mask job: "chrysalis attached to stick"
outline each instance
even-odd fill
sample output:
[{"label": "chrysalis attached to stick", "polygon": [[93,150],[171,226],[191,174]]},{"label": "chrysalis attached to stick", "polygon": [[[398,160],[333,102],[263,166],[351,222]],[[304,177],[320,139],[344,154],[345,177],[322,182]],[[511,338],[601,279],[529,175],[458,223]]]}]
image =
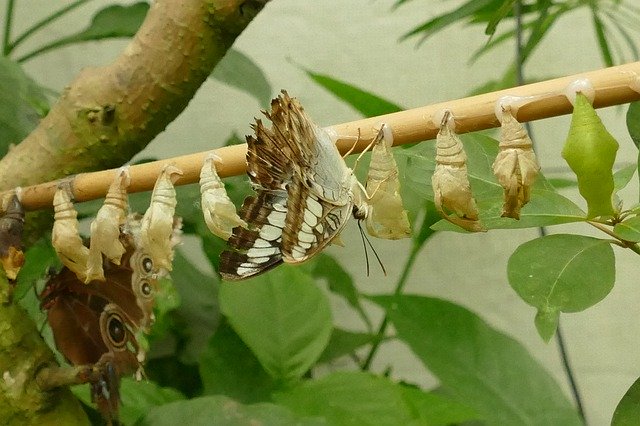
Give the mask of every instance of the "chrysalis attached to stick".
[{"label": "chrysalis attached to stick", "polygon": [[157,180],[152,193],[150,205],[143,217],[141,227],[141,244],[143,248],[150,256],[156,266],[168,271],[172,270],[173,250],[175,243],[172,238],[174,231],[174,215],[177,202],[174,182],[182,175],[182,171],[173,165],[166,165]]},{"label": "chrysalis attached to stick", "polygon": [[247,223],[238,216],[235,206],[229,198],[226,192],[224,184],[221,180],[217,173],[214,160],[222,161],[219,157],[214,154],[210,154],[205,159],[200,175],[201,204],[205,222],[212,233],[226,241],[231,237],[233,228],[238,226],[247,227]]},{"label": "chrysalis attached to stick", "polygon": [[121,231],[121,227],[125,224],[127,213],[127,188],[130,182],[128,166],[119,169],[106,195],[104,203],[91,224],[91,236],[87,269],[87,281],[96,279],[104,281],[103,263],[102,254],[112,263],[119,265],[122,256],[126,251],[119,238]]},{"label": "chrysalis attached to stick", "polygon": [[25,218],[25,213],[19,200],[18,194],[15,191],[4,200],[0,200],[0,262],[4,269],[6,277],[11,281],[15,280],[20,269],[24,263],[22,236]]},{"label": "chrysalis attached to stick", "polygon": [[392,152],[393,138],[390,127],[383,123],[376,137],[373,145],[370,164],[366,184],[366,191],[372,197],[368,202],[370,206],[366,224],[369,234],[378,238],[393,239],[407,238],[411,236],[411,230],[406,210],[404,209],[400,193],[400,186],[397,165]]},{"label": "chrysalis attached to stick", "polygon": [[79,234],[78,226],[77,213],[71,200],[71,191],[68,183],[61,183],[55,192],[53,203],[55,213],[54,218],[54,223],[52,231],[52,245],[63,264],[77,276],[83,283],[88,283],[89,281],[86,273],[89,255],[89,250],[83,243],[82,239]]},{"label": "chrysalis attached to stick", "polygon": [[504,190],[504,202],[502,216],[516,219],[520,219],[520,210],[530,199],[531,188],[540,170],[533,148],[532,142],[523,125],[516,120],[511,111],[511,106],[502,107],[502,122],[500,142],[499,146],[500,150],[493,165],[493,171]]},{"label": "chrysalis attached to stick", "polygon": [[[436,167],[432,179],[435,207],[446,220],[467,230],[476,232],[484,230],[478,221],[478,211],[475,201],[472,196],[471,189],[467,174],[466,155],[461,141],[454,131],[454,121],[449,111],[446,111],[442,120],[440,130],[437,136],[436,149]],[[447,210],[455,214],[451,216]]]}]

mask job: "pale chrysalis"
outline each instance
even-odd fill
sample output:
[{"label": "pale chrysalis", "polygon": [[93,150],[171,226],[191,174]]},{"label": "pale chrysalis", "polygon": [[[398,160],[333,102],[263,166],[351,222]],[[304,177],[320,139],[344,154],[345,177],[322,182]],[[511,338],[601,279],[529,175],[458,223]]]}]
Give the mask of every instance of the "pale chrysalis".
[{"label": "pale chrysalis", "polygon": [[89,250],[84,244],[79,234],[78,227],[77,213],[71,201],[70,190],[67,185],[61,184],[57,189],[54,195],[53,205],[55,213],[52,234],[52,245],[63,264],[73,272],[82,282],[87,283],[89,282],[86,272],[89,254]]},{"label": "pale chrysalis", "polygon": [[523,125],[516,120],[511,111],[511,107],[502,107],[502,119],[501,134],[499,146],[500,150],[493,164],[493,171],[504,191],[504,200],[502,217],[520,219],[520,208],[529,202],[531,189],[540,169],[533,149],[532,142]]},{"label": "pale chrysalis", "polygon": [[[435,206],[445,219],[469,231],[484,231],[478,220],[478,210],[471,189],[467,174],[466,155],[461,141],[453,129],[454,121],[448,110],[444,115],[437,138],[436,147],[436,167],[432,179]],[[450,215],[451,211],[455,215]]]},{"label": "pale chrysalis", "polygon": [[371,197],[368,201],[370,207],[366,222],[367,229],[370,235],[380,238],[389,239],[396,239],[407,238],[411,236],[411,230],[407,214],[400,195],[400,186],[397,165],[392,153],[393,137],[389,125],[383,124],[376,137],[372,148],[371,159],[366,184],[366,191]]},{"label": "pale chrysalis", "polygon": [[22,237],[25,220],[25,212],[20,201],[20,187],[12,191],[0,200],[0,262],[5,272],[6,277],[12,281],[16,279],[17,275],[24,263],[25,259],[23,251],[24,247],[22,241]]},{"label": "pale chrysalis", "polygon": [[127,213],[127,188],[130,182],[129,170],[127,166],[118,170],[115,178],[106,194],[104,204],[97,213],[96,217],[91,224],[91,236],[87,269],[87,277],[89,281],[95,279],[104,281],[103,262],[102,253],[112,263],[119,265],[122,256],[126,251],[120,240],[121,227],[125,224]]},{"label": "pale chrysalis", "polygon": [[175,189],[173,183],[182,175],[182,171],[173,165],[166,165],[157,180],[152,193],[150,205],[143,217],[141,225],[140,238],[143,249],[149,254],[157,268],[162,268],[168,271],[172,270],[173,250],[174,215],[177,202]]},{"label": "pale chrysalis", "polygon": [[221,180],[217,173],[214,160],[222,161],[216,154],[210,154],[205,158],[200,175],[201,204],[205,222],[209,230],[215,235],[225,240],[229,239],[232,233],[233,228],[238,226],[247,227],[247,223],[238,216],[235,206],[229,198],[226,192],[224,184]]}]

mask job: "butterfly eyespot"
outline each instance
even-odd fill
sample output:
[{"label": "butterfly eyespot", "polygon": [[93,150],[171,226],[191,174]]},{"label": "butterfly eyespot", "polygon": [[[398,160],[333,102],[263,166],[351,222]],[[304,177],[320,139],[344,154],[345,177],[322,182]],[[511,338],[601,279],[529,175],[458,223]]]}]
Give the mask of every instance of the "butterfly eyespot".
[{"label": "butterfly eyespot", "polygon": [[142,281],[140,286],[140,290],[143,295],[146,296],[151,296],[153,292],[153,288],[152,287],[148,281]]},{"label": "butterfly eyespot", "polygon": [[109,340],[114,346],[119,348],[125,346],[126,342],[127,333],[124,325],[119,315],[112,313],[107,320],[107,336]]},{"label": "butterfly eyespot", "polygon": [[151,258],[149,257],[144,257],[142,260],[142,266],[143,270],[147,273],[150,273],[153,269],[153,262]]}]

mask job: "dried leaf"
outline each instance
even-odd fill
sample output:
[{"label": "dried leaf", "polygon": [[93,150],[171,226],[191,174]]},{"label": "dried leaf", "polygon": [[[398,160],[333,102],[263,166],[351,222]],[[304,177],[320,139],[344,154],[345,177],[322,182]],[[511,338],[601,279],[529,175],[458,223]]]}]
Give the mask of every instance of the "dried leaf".
[{"label": "dried leaf", "polygon": [[519,219],[521,207],[528,203],[532,186],[540,170],[533,148],[532,142],[523,125],[516,120],[511,111],[510,107],[503,108],[501,134],[501,140],[499,146],[500,150],[493,164],[493,171],[504,190],[504,202],[502,216]]},{"label": "dried leaf", "polygon": [[24,263],[22,236],[25,218],[25,213],[20,202],[17,194],[13,193],[0,206],[0,210],[2,213],[0,217],[0,261],[9,280],[15,280],[20,269]]},{"label": "dried leaf", "polygon": [[87,281],[96,279],[104,281],[103,262],[102,253],[112,263],[119,265],[122,256],[126,250],[120,240],[121,227],[125,224],[127,213],[127,190],[130,180],[128,167],[123,167],[117,174],[108,191],[103,205],[97,213],[95,220],[91,223],[91,238],[89,250],[89,257],[87,267]]},{"label": "dried leaf", "polygon": [[221,159],[214,154],[210,154],[205,160],[200,175],[201,204],[205,222],[210,231],[215,235],[225,240],[229,239],[232,233],[233,228],[240,226],[246,228],[247,224],[238,215],[235,206],[228,196],[224,184],[218,176],[214,162],[214,159]]},{"label": "dried leaf", "polygon": [[406,210],[404,208],[400,193],[400,183],[398,177],[398,168],[391,149],[393,142],[391,130],[388,125],[383,124],[377,136],[372,150],[370,164],[366,184],[366,191],[372,197],[368,200],[369,212],[365,222],[370,235],[380,238],[395,240],[396,239],[407,238],[411,236],[411,230]]},{"label": "dried leaf", "polygon": [[173,165],[166,165],[157,180],[152,193],[150,205],[143,217],[140,232],[141,244],[149,255],[156,266],[168,271],[172,270],[173,250],[174,244],[172,238],[174,230],[174,215],[177,202],[173,183],[182,175],[182,171]]},{"label": "dried leaf", "polygon": [[53,205],[55,213],[54,218],[54,223],[52,231],[52,244],[58,256],[64,265],[77,275],[79,280],[86,283],[88,282],[86,273],[89,254],[89,250],[84,244],[79,234],[78,227],[77,213],[71,201],[71,196],[69,188],[65,185],[61,185],[57,189],[54,195]]},{"label": "dried leaf", "polygon": [[[467,172],[466,161],[466,155],[461,141],[453,129],[453,119],[447,111],[444,117],[437,137],[436,148],[436,167],[432,179],[432,184],[434,192],[434,201],[437,209],[445,219],[467,230],[476,232],[484,230],[478,221],[478,210],[472,194]],[[455,213],[451,215],[446,210]]]}]

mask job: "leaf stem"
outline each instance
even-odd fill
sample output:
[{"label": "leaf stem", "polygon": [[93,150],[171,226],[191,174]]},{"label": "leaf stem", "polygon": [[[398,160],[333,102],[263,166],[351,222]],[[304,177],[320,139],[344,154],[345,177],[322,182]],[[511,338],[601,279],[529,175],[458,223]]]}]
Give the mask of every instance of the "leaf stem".
[{"label": "leaf stem", "polygon": [[581,397],[568,357],[566,346],[560,325],[558,324],[556,331],[556,338],[560,352],[562,364],[567,376],[577,408],[579,414],[583,421],[585,421],[585,415],[584,408]]},{"label": "leaf stem", "polygon": [[610,236],[614,239],[613,243],[618,245],[624,248],[627,248],[631,250],[640,255],[640,248],[637,243],[632,242],[628,241],[622,239],[618,236],[610,229],[604,225],[598,222],[588,220],[587,223]]},{"label": "leaf stem", "polygon": [[2,46],[3,56],[8,56],[11,50],[10,43],[10,38],[13,16],[13,12],[15,0],[8,0],[6,11],[5,24]]},{"label": "leaf stem", "polygon": [[[7,45],[9,52],[16,48],[17,46],[34,33],[76,8],[92,0],[76,0],[75,2],[61,9],[46,17],[29,28],[23,33],[19,36],[11,43]],[[9,2],[11,3],[14,1],[12,0]]]},{"label": "leaf stem", "polygon": [[[385,335],[389,322],[388,316],[386,313],[379,327],[370,350],[360,367],[361,371],[367,371],[369,370],[374,357],[378,350],[381,344],[385,339]],[[420,250],[423,244],[414,243],[412,246],[411,251],[405,263],[403,271],[396,285],[393,295],[397,297],[401,294]]]}]

